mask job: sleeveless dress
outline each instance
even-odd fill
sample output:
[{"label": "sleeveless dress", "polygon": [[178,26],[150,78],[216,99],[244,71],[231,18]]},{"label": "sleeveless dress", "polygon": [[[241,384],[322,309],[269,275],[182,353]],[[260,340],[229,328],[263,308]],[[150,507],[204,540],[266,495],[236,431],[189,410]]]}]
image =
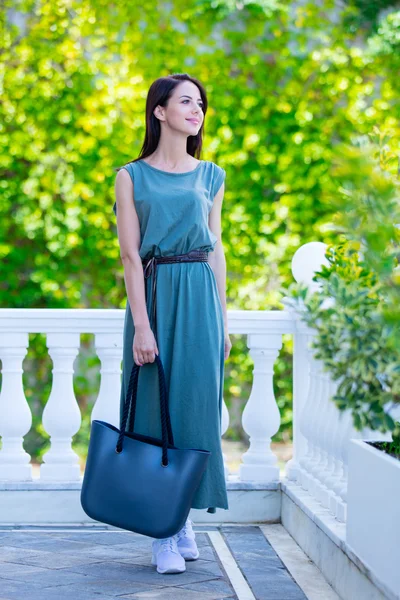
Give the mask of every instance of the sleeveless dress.
[{"label": "sleeveless dress", "polygon": [[[224,375],[224,329],[223,312],[214,271],[208,262],[157,264],[157,283],[156,304],[158,349],[165,373],[172,429],[176,447],[210,450],[211,454],[206,468],[192,501],[191,507],[215,513],[217,507],[229,509],[221,444],[221,422]],[[193,250],[213,251],[217,238],[209,228],[208,217],[214,198],[225,178],[225,170],[210,161],[200,161],[196,168],[184,173],[170,173],[156,168],[140,159],[124,166],[134,183],[134,201],[140,224],[141,241],[139,253],[142,258],[183,254]],[[156,362],[143,364],[139,374],[134,432],[161,439],[158,374]],[[123,358],[120,406],[120,423],[133,361],[133,341],[135,329],[128,299],[126,307],[123,337]],[[153,275],[144,280],[147,287],[147,313],[151,316],[151,286]],[[116,215],[116,202],[112,208]]]}]

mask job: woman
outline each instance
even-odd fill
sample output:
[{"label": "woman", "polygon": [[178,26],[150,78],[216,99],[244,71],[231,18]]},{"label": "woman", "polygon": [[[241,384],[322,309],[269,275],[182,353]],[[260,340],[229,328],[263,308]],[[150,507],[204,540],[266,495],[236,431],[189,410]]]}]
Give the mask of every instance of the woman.
[{"label": "woman", "polygon": [[[125,313],[122,387],[121,392],[121,417],[133,361],[140,366],[147,365],[140,371],[134,432],[161,438],[157,367],[154,354],[159,354],[163,364],[168,391],[172,430],[176,446],[209,450],[211,454],[207,466],[192,502],[192,508],[205,508],[214,513],[217,507],[228,509],[228,505],[221,445],[221,416],[223,392],[224,362],[229,356],[231,345],[228,333],[226,302],[226,264],[221,238],[221,208],[224,191],[225,171],[214,163],[196,158],[200,155],[207,103],[206,93],[199,81],[185,74],[175,74],[155,80],[149,89],[146,105],[146,135],[139,158],[118,169],[115,186],[118,237],[128,299]],[[196,560],[199,555],[191,522],[189,518],[182,530],[173,537],[153,541],[152,563],[159,573],[185,572],[185,560]],[[154,257],[174,257],[184,255],[185,262],[154,262]]]}]

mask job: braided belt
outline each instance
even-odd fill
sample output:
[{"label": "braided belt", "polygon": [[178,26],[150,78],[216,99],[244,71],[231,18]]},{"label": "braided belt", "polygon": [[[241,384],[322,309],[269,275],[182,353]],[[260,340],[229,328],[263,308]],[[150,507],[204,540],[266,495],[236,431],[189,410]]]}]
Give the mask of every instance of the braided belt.
[{"label": "braided belt", "polygon": [[[152,291],[152,326],[153,332],[157,341],[156,301],[157,273],[157,269],[156,271],[157,264],[191,262],[208,262],[208,251],[193,250],[188,253],[179,255],[152,257],[148,259],[142,259],[142,264],[144,268],[144,276],[145,280],[153,274]],[[146,304],[147,304],[147,286],[145,281]]]}]

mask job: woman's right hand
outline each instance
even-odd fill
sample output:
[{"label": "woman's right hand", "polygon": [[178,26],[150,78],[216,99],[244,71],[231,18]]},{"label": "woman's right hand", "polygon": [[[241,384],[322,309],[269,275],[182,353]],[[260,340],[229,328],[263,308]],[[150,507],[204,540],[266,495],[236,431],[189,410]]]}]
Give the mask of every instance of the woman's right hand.
[{"label": "woman's right hand", "polygon": [[155,361],[155,354],[159,355],[157,344],[152,330],[150,326],[147,325],[142,327],[137,325],[135,328],[135,333],[133,343],[133,352],[134,362],[141,367],[143,364]]}]

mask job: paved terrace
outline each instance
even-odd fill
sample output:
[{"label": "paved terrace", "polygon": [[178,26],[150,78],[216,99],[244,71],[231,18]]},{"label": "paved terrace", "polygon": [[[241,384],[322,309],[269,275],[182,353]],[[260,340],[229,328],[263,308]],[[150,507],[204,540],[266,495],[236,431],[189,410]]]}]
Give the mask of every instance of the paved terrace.
[{"label": "paved terrace", "polygon": [[194,526],[200,557],[197,561],[186,561],[186,573],[160,575],[151,564],[151,538],[115,528],[32,528],[0,530],[0,600],[61,600],[74,598],[78,600],[96,600],[112,598],[132,599],[137,598],[172,600],[340,600],[315,566],[305,555],[281,525],[249,525]]}]

